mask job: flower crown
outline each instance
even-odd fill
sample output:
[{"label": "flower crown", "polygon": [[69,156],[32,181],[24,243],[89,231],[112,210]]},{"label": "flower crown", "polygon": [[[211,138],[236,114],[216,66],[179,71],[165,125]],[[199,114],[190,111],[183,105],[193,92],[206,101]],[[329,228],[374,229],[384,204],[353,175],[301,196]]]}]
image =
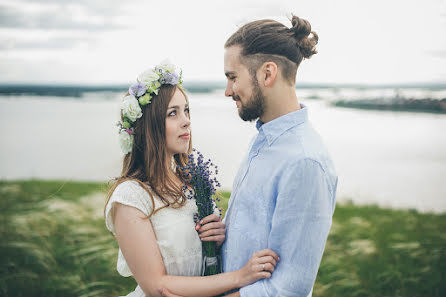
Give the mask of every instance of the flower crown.
[{"label": "flower crown", "polygon": [[134,124],[142,115],[142,107],[148,104],[150,104],[153,96],[157,95],[162,85],[178,85],[182,88],[182,71],[180,68],[179,73],[175,66],[166,62],[162,62],[161,64],[156,66],[152,69],[147,70],[138,76],[137,83],[130,86],[128,93],[124,98],[121,104],[122,117],[122,121],[118,122],[119,130],[119,139],[121,148],[124,154],[128,154],[132,150],[134,139]]}]

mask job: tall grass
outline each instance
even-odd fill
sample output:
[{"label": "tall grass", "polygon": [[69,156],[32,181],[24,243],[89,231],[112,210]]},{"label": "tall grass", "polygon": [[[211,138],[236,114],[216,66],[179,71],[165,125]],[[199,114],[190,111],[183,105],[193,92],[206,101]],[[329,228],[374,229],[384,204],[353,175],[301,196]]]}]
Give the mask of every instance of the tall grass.
[{"label": "tall grass", "polygon": [[102,208],[105,197],[104,193],[106,188],[104,184],[67,182],[59,181],[46,182],[40,181],[26,181],[22,182],[0,182],[0,296],[117,296],[125,293],[136,286],[134,279],[120,277],[115,270],[117,251],[117,244],[105,227],[102,215]]},{"label": "tall grass", "polygon": [[[115,240],[105,228],[103,213],[106,184],[32,180],[12,182],[0,182],[0,297],[41,296],[80,296],[87,297],[124,295],[133,290],[137,283],[131,278],[122,277],[115,271],[118,248]],[[347,204],[337,206],[331,230],[314,289],[314,296],[446,296],[446,215],[421,214],[414,211],[406,211],[383,209],[373,206],[358,206]],[[220,205],[225,211],[230,193],[223,191]]]}]

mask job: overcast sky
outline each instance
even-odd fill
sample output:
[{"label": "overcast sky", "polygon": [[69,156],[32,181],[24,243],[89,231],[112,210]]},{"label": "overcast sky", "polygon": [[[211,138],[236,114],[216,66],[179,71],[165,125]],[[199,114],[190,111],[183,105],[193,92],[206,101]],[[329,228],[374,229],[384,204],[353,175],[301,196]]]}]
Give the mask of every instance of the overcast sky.
[{"label": "overcast sky", "polygon": [[313,30],[319,34],[318,54],[301,64],[297,79],[302,82],[323,83],[367,83],[371,84],[425,82],[446,82],[446,0],[338,0],[334,1],[258,0],[176,1],[118,0],[0,0],[0,82],[113,84],[133,82],[139,73],[166,58],[182,67],[185,80],[224,80],[223,69],[223,43],[240,26],[249,21],[265,18],[273,18],[289,26],[290,12],[309,20]]}]

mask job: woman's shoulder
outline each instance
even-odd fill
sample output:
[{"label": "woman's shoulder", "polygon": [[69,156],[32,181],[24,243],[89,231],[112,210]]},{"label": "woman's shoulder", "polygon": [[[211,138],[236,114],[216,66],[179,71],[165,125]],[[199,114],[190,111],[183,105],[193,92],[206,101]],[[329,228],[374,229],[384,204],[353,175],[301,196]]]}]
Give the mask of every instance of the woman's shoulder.
[{"label": "woman's shoulder", "polygon": [[[119,183],[116,187],[113,193],[114,194],[118,193],[133,192],[140,192],[144,191],[143,186],[137,181],[132,179],[130,180],[126,180],[124,181]],[[149,188],[149,186],[146,187]]]},{"label": "woman's shoulder", "polygon": [[155,194],[149,185],[133,179],[129,179],[122,182],[118,184],[113,192],[112,196],[115,195],[126,195],[133,194],[142,195],[144,196],[148,194],[148,192],[153,195]]},{"label": "woman's shoulder", "polygon": [[127,180],[118,184],[111,195],[109,203],[112,202],[117,202],[128,205],[133,206],[140,206],[136,208],[144,208],[145,210],[152,209],[153,205],[149,193],[155,198],[155,196],[151,190],[150,186],[144,184],[136,180]]},{"label": "woman's shoulder", "polygon": [[116,203],[128,206],[133,207],[139,210],[147,216],[151,214],[153,207],[152,199],[150,197],[148,193],[138,181],[134,180],[126,180],[119,183],[115,188],[110,198],[107,202],[105,214],[106,224],[107,228],[113,233],[115,232],[113,219],[114,213],[114,206]]}]

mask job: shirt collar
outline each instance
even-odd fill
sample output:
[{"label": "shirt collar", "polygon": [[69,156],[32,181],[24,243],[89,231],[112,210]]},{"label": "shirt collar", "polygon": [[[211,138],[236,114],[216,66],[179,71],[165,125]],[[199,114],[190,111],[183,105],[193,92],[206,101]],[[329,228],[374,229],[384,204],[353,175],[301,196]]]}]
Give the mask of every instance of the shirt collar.
[{"label": "shirt collar", "polygon": [[261,122],[259,118],[256,123],[256,127],[259,132],[263,131],[267,140],[270,146],[274,140],[288,130],[307,121],[308,117],[308,108],[304,104],[300,104],[301,109],[284,115],[277,118],[267,123]]}]

